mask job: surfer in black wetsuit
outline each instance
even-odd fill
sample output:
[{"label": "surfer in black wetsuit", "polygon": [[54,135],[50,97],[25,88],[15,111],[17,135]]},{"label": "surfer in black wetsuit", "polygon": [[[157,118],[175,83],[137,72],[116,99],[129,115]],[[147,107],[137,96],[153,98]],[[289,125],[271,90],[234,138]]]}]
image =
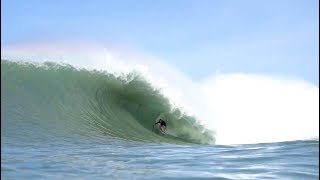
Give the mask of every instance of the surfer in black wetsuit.
[{"label": "surfer in black wetsuit", "polygon": [[160,124],[160,131],[164,134],[165,134],[166,128],[166,122],[164,120],[160,119],[159,120],[159,121],[154,124]]}]

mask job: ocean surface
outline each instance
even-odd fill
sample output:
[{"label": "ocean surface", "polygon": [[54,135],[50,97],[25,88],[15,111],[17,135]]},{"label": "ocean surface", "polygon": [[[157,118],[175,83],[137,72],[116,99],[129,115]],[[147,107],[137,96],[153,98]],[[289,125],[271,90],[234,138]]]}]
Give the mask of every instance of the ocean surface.
[{"label": "ocean surface", "polygon": [[[217,145],[215,132],[198,123],[197,119],[184,113],[178,108],[173,108],[168,99],[157,89],[153,87],[138,72],[116,75],[103,71],[98,71],[76,68],[67,64],[58,64],[53,62],[33,63],[1,60],[1,178],[6,179],[319,179],[319,140],[296,140],[283,142],[231,145]],[[160,118],[166,119],[168,127],[167,135],[160,134],[153,124]]]}]

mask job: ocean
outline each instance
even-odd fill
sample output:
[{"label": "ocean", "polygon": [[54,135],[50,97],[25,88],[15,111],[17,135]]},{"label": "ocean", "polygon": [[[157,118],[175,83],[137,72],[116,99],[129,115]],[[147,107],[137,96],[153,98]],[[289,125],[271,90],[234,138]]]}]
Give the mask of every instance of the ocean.
[{"label": "ocean", "polygon": [[[295,140],[278,142],[247,144],[216,144],[216,132],[200,123],[196,117],[186,114],[180,109],[172,106],[169,99],[161,93],[160,89],[155,88],[138,72],[116,75],[107,71],[89,70],[85,68],[76,68],[71,65],[52,62],[37,63],[1,60],[1,178],[6,179],[319,179],[319,140]],[[153,124],[160,118],[165,119],[168,127],[167,131],[168,135],[161,135]]]}]

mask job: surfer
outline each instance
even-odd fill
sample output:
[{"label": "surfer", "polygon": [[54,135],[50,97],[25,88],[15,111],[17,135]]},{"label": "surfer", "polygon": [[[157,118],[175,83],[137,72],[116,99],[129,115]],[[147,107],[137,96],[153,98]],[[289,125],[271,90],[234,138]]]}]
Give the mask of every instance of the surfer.
[{"label": "surfer", "polygon": [[160,131],[164,134],[165,134],[166,128],[166,122],[164,120],[160,119],[159,120],[159,121],[154,124],[160,124]]}]

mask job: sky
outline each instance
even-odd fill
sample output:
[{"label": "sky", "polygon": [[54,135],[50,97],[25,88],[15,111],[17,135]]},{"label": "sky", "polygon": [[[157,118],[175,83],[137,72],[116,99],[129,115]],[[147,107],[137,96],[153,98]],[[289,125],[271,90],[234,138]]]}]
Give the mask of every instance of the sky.
[{"label": "sky", "polygon": [[97,0],[93,1],[85,0],[50,0],[46,1],[38,0],[21,1],[17,0],[1,0],[1,46],[23,43],[59,40],[66,41],[70,40],[93,41],[106,44],[112,44],[130,47],[143,51],[160,58],[186,74],[195,81],[202,81],[216,72],[231,73],[250,73],[290,77],[304,80],[319,87],[319,2],[315,0],[225,0],[221,1],[211,0],[163,0],[159,1],[141,0]]}]

